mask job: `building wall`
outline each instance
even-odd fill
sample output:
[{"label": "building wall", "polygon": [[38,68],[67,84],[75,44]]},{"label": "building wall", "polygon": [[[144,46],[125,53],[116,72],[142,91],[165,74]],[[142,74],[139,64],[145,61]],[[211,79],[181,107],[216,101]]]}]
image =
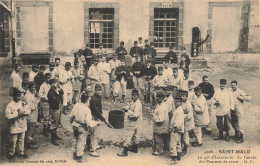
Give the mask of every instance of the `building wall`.
[{"label": "building wall", "polygon": [[[49,50],[51,53],[63,55],[71,55],[80,48],[84,48],[86,42],[84,38],[86,30],[84,23],[84,3],[89,2],[102,3],[111,2],[119,4],[119,42],[123,40],[128,51],[133,45],[134,40],[141,36],[145,39],[149,39],[149,30],[150,12],[149,8],[151,3],[161,3],[165,2],[169,3],[176,2],[180,2],[184,3],[183,12],[183,26],[182,43],[188,50],[190,52],[192,36],[192,27],[199,27],[201,34],[201,39],[205,38],[207,33],[212,34],[212,23],[208,20],[212,19],[212,12],[214,11],[209,10],[209,3],[216,2],[220,2],[217,0],[143,0],[98,0],[94,1],[90,0],[43,0],[40,2],[51,2],[52,6],[50,9],[52,13],[49,15],[49,19],[51,19],[53,24],[50,25],[50,21],[47,23],[50,31],[51,26],[52,26],[53,30],[49,32]],[[248,0],[250,3],[248,18],[249,17],[248,25],[249,29],[248,36],[248,47],[250,52],[260,52],[259,45],[260,45],[259,20],[259,5],[258,0]],[[211,53],[214,49],[210,38],[207,43],[203,45],[201,51],[204,53]],[[18,28],[16,45],[19,47],[21,40],[19,40],[19,26],[14,26]],[[239,46],[240,41],[237,41],[236,48],[228,51],[235,52]],[[21,0],[17,0],[19,5],[28,3],[27,1]],[[226,0],[222,3],[231,2],[235,2],[230,0]],[[216,36],[220,35],[222,31],[217,31]],[[18,19],[17,14],[15,19],[19,22],[19,17]],[[224,38],[225,42],[231,42],[225,39]],[[231,29],[230,31],[231,35],[233,33]],[[238,2],[242,2],[239,0],[235,1]],[[166,47],[165,51],[169,49]],[[117,45],[119,43],[113,43]],[[215,15],[214,17],[219,17]],[[241,11],[245,9],[241,9]]]}]

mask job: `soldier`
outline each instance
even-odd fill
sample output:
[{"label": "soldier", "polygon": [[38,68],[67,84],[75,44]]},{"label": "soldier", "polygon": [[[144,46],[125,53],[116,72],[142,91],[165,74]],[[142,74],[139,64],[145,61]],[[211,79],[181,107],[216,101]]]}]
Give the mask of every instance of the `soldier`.
[{"label": "soldier", "polygon": [[133,78],[134,88],[141,91],[142,95],[144,91],[144,81],[145,67],[146,67],[144,63],[141,62],[141,60],[140,56],[138,56],[136,57],[136,61],[133,65],[130,71],[131,71],[131,72],[133,76]]},{"label": "soldier", "polygon": [[[117,55],[115,54],[113,54],[113,58],[109,61],[109,65],[111,69],[110,78],[110,85],[111,95],[113,96],[114,89],[114,85],[116,81],[116,77],[117,77],[115,74],[116,68],[121,65],[121,61],[117,59]],[[123,57],[123,61],[125,61],[124,59]]]},{"label": "soldier", "polygon": [[116,77],[117,75],[116,80],[114,84],[114,95],[113,93],[114,102],[116,101],[116,97],[118,96],[120,88],[121,86],[122,94],[122,101],[123,103],[126,95],[126,92],[127,78],[130,74],[129,70],[127,66],[125,66],[125,60],[122,60],[121,62],[121,66],[117,67],[115,71],[115,73]]},{"label": "soldier", "polygon": [[[189,55],[187,54],[186,49],[185,47],[182,47],[181,51],[182,51],[181,57],[185,58],[183,59],[184,60],[183,62],[185,62],[185,64],[187,64],[188,67],[190,65],[190,58]],[[185,60],[184,59],[185,59]]]},{"label": "soldier", "polygon": [[24,144],[25,132],[27,129],[27,117],[31,112],[29,108],[25,103],[21,101],[21,93],[18,89],[14,88],[13,89],[13,99],[7,106],[5,110],[5,116],[9,121],[10,130],[11,138],[11,143],[8,156],[9,160],[13,160],[15,155],[16,145],[18,142],[18,157],[24,158],[28,158],[28,155],[24,153]]},{"label": "soldier", "polygon": [[100,124],[99,122],[95,121],[92,120],[92,117],[91,112],[87,104],[89,100],[89,98],[88,94],[84,93],[81,97],[81,103],[76,103],[78,104],[74,105],[70,118],[70,121],[73,127],[74,135],[76,141],[73,145],[73,159],[77,161],[78,162],[82,162],[82,157],[84,153],[84,149],[86,144],[86,139],[91,129],[92,128]]},{"label": "soldier", "polygon": [[32,65],[32,70],[29,74],[29,80],[27,81],[31,82],[34,81],[34,77],[38,74],[39,68],[39,66],[37,65]]},{"label": "soldier", "polygon": [[48,69],[44,71],[44,75],[46,73],[51,73],[51,79],[58,79],[59,72],[58,74],[57,72],[56,74],[57,70],[55,70],[55,63],[54,62],[50,62],[49,67]]},{"label": "soldier", "polygon": [[34,77],[34,81],[36,86],[36,91],[38,94],[41,85],[45,82],[44,72],[45,70],[45,66],[41,65],[40,68],[40,70],[38,74]]},{"label": "soldier", "polygon": [[109,78],[111,71],[110,65],[106,62],[106,56],[104,55],[103,54],[101,62],[98,65],[98,69],[100,78],[100,82],[103,88],[104,94],[105,94],[105,98],[108,99],[109,96],[110,78]]},{"label": "soldier", "polygon": [[150,45],[148,43],[148,39],[145,39],[144,43],[143,54],[144,58],[144,62],[146,59],[149,59],[148,54],[148,50],[150,49]]},{"label": "soldier", "polygon": [[177,55],[173,50],[173,46],[170,46],[169,49],[170,51],[165,55],[164,60],[165,61],[169,62],[172,66],[173,67],[177,67],[178,65],[178,59]]},{"label": "soldier", "polygon": [[124,43],[122,40],[120,43],[120,47],[117,48],[115,52],[115,53],[118,57],[118,60],[122,61],[120,60],[125,60],[125,55],[127,55],[127,52],[125,48],[124,47]]},{"label": "soldier", "polygon": [[217,126],[217,127],[219,131],[219,135],[218,137],[214,137],[214,140],[222,140],[224,139],[223,135],[223,131],[226,131],[226,135],[225,139],[226,141],[230,141],[229,132],[230,128],[229,123],[229,117],[230,111],[234,111],[234,97],[232,93],[227,89],[226,88],[226,80],[224,79],[220,79],[220,89],[217,89],[213,97],[213,103],[216,107]]},{"label": "soldier", "polygon": [[144,77],[145,79],[144,84],[145,82],[144,86],[145,84],[144,95],[144,102],[150,103],[151,86],[151,83],[153,79],[155,76],[156,74],[157,76],[157,70],[155,66],[151,65],[151,61],[152,60],[148,59],[146,61],[146,66],[144,74],[145,75]]},{"label": "soldier", "polygon": [[45,81],[40,87],[39,93],[40,101],[41,120],[42,123],[43,121],[43,135],[47,137],[48,135],[47,130],[49,127],[50,119],[49,104],[47,96],[48,93],[50,88],[49,80],[51,76],[51,74],[50,73],[46,73],[45,76]]},{"label": "soldier", "polygon": [[181,88],[183,90],[189,91],[187,90],[189,90],[188,86],[188,82],[191,80],[193,80],[190,76],[189,72],[190,71],[185,69],[183,73],[184,75],[184,77],[182,81]]},{"label": "soldier", "polygon": [[86,63],[87,69],[88,71],[91,65],[92,65],[93,53],[89,46],[88,42],[86,45],[86,49],[84,51],[84,55]]},{"label": "soldier", "polygon": [[107,50],[103,49],[103,45],[101,42],[99,45],[99,49],[97,50],[97,54],[96,55],[98,59],[98,62],[101,62],[102,56],[107,56]]},{"label": "soldier", "polygon": [[244,114],[243,109],[243,105],[244,101],[248,101],[251,100],[252,97],[251,96],[246,94],[247,93],[237,87],[237,82],[238,81],[234,80],[232,81],[231,82],[231,91],[234,97],[234,111],[231,111],[231,124],[235,131],[235,135],[233,137],[237,144],[238,143],[242,143],[244,139],[243,138],[244,131],[243,126],[243,118]]},{"label": "soldier", "polygon": [[214,87],[210,82],[209,84],[209,81],[208,76],[204,75],[202,78],[202,81],[204,81],[197,86],[201,87],[202,91],[203,94],[207,101],[209,112],[210,121],[208,125],[205,126],[205,128],[203,128],[206,133],[206,134],[210,135],[212,133],[211,128],[211,120],[212,112],[211,114],[212,108],[212,100],[211,100],[215,92]]},{"label": "soldier", "polygon": [[[54,67],[55,78],[58,79],[59,78],[59,74],[64,70],[65,70],[63,65],[60,64],[60,58],[55,58],[55,69]],[[50,64],[52,64],[51,62]]]},{"label": "soldier", "polygon": [[171,81],[171,85],[174,86],[175,86],[179,89],[180,89],[183,83],[183,77],[179,74],[178,69],[179,68],[175,67],[171,70],[173,70],[173,76],[170,81]]},{"label": "soldier", "polygon": [[156,63],[155,59],[156,55],[157,57],[157,52],[155,48],[154,50],[154,43],[152,42],[150,42],[150,47],[147,49],[145,51],[148,57],[149,60],[150,58],[152,65],[155,65],[155,61]]},{"label": "soldier", "polygon": [[130,54],[132,58],[131,60],[132,62],[132,66],[136,61],[136,56],[138,55],[142,57],[142,50],[139,46],[138,48],[138,41],[134,41],[134,45],[130,50]]},{"label": "soldier", "polygon": [[128,151],[131,151],[135,153],[138,153],[138,143],[140,128],[142,120],[142,104],[140,100],[139,99],[139,95],[138,90],[134,89],[132,91],[132,100],[130,104],[125,107],[124,108],[125,111],[128,112],[127,121],[127,134],[124,140],[123,146],[124,148],[122,152],[117,154],[119,156],[124,156],[122,157],[128,156]]},{"label": "soldier", "polygon": [[193,80],[189,80],[188,83],[188,100],[192,103],[193,102],[195,98],[194,85],[194,81]]},{"label": "soldier", "polygon": [[184,90],[180,90],[179,93],[181,94],[182,102],[182,106],[184,113],[184,133],[182,139],[182,145],[184,145],[182,151],[181,156],[183,156],[187,153],[187,149],[189,145],[189,131],[193,130],[195,126],[194,124],[193,109],[193,108],[189,100],[188,99],[188,91]]},{"label": "soldier", "polygon": [[181,154],[182,150],[181,145],[181,136],[184,132],[184,112],[182,108],[182,104],[181,97],[179,96],[174,97],[175,109],[172,113],[173,116],[172,117],[170,124],[170,129],[169,129],[171,134],[170,137],[170,151],[171,157],[174,163],[178,160],[181,160]]},{"label": "soldier", "polygon": [[71,64],[70,62],[66,62],[65,66],[65,70],[61,71],[61,73],[59,75],[60,86],[64,93],[63,98],[63,112],[66,116],[67,115],[69,110],[72,103],[72,99],[73,95],[72,90],[72,82],[74,78],[74,77],[71,70]]},{"label": "soldier", "polygon": [[29,73],[27,72],[23,72],[22,78],[22,82],[29,82]]},{"label": "soldier", "polygon": [[[103,117],[101,97],[102,93],[101,89],[101,85],[97,84],[95,86],[95,92],[91,98],[90,103],[90,107],[91,113],[93,117],[93,119],[99,123],[100,122],[104,122],[105,120],[105,118]],[[101,129],[100,126],[95,126],[93,130],[93,133],[91,137],[91,142],[92,152],[89,154],[94,157],[99,157],[100,155],[95,151],[99,148],[98,141],[101,133]]]},{"label": "soldier", "polygon": [[168,108],[165,102],[164,101],[164,95],[162,92],[158,92],[156,96],[157,105],[156,106],[155,110],[152,111],[153,119],[153,134],[154,140],[153,155],[157,156],[163,154],[163,136],[169,132],[169,123]]},{"label": "soldier", "polygon": [[48,100],[49,104],[51,119],[52,117],[52,122],[50,127],[51,137],[51,143],[52,143],[57,146],[59,145],[58,140],[63,140],[57,134],[57,129],[60,122],[61,114],[61,110],[60,110],[62,98],[64,94],[63,90],[58,87],[58,81],[54,79],[51,79],[50,82],[51,87],[47,95]]},{"label": "soldier", "polygon": [[163,70],[164,70],[162,66],[159,66],[158,69],[158,75],[155,75],[155,76],[152,81],[152,89],[151,91],[155,92],[153,93],[152,94],[152,104],[155,105],[155,97],[154,93],[156,93],[158,89],[159,89],[168,85],[168,81],[166,76],[164,75],[163,74]]},{"label": "soldier", "polygon": [[173,69],[171,67],[170,63],[166,61],[165,60],[164,65],[163,75],[170,81],[173,75]]},{"label": "soldier", "polygon": [[138,47],[139,47],[143,50],[144,49],[144,45],[142,37],[139,37],[138,40]]},{"label": "soldier", "polygon": [[92,88],[92,92],[94,92],[95,88],[95,85],[100,83],[100,79],[98,65],[98,58],[95,58],[93,62],[93,63],[89,69],[88,74],[89,79],[90,77],[90,83]]},{"label": "soldier", "polygon": [[84,79],[84,74],[83,69],[79,67],[79,63],[78,61],[74,61],[74,67],[72,71],[73,76],[74,78],[72,83],[73,95],[73,104],[78,103],[79,103],[80,95],[81,88],[83,79]]},{"label": "soldier", "polygon": [[197,147],[202,146],[202,136],[201,127],[209,123],[209,119],[207,103],[205,98],[202,94],[202,89],[198,86],[194,88],[195,93],[196,97],[195,97],[193,102],[191,103],[193,107],[194,113],[194,119],[195,125],[194,132],[196,139],[196,141],[192,143],[192,146]]},{"label": "soldier", "polygon": [[12,96],[12,94],[13,88],[17,88],[20,91],[24,90],[22,88],[22,79],[19,74],[19,73],[21,69],[21,65],[19,64],[15,64],[14,70],[11,75],[10,78],[10,88],[9,95]]},{"label": "soldier", "polygon": [[25,134],[25,139],[26,147],[30,149],[34,149],[38,148],[35,144],[36,142],[34,136],[36,132],[36,123],[38,116],[38,105],[40,101],[37,94],[36,93],[36,86],[34,82],[29,82],[29,90],[24,97],[24,101],[28,103],[27,104],[31,112],[28,117],[27,120],[27,130]]}]

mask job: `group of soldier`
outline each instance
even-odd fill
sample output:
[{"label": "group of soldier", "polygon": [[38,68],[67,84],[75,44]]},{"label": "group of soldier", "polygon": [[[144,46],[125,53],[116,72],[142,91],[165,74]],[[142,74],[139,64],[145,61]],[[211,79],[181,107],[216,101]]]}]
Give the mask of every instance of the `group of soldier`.
[{"label": "group of soldier", "polygon": [[[134,44],[130,51],[131,61],[131,66],[126,66],[126,58],[127,52],[122,41],[110,61],[106,62],[107,52],[100,43],[100,48],[94,54],[87,43],[85,50],[80,50],[74,54],[74,65],[67,61],[64,66],[60,64],[60,58],[55,58],[55,62],[50,62],[48,69],[44,66],[32,65],[32,71],[23,73],[22,78],[20,76],[21,65],[16,63],[10,81],[10,94],[14,99],[6,106],[6,117],[9,121],[11,141],[9,155],[10,160],[15,157],[15,148],[18,141],[18,156],[24,158],[28,157],[24,152],[24,146],[33,149],[37,148],[35,138],[37,121],[43,123],[43,134],[47,137],[51,132],[51,142],[58,146],[61,139],[57,134],[57,128],[61,126],[61,114],[70,115],[70,121],[73,127],[75,141],[73,145],[73,157],[76,161],[81,162],[88,136],[89,137],[91,156],[99,157],[97,151],[99,138],[102,134],[100,125],[104,123],[110,127],[112,127],[103,116],[102,107],[102,100],[107,100],[111,98],[113,102],[117,102],[121,90],[122,98],[119,102],[125,102],[127,84],[132,77],[133,87],[131,95],[132,101],[122,110],[128,113],[126,125],[127,133],[124,140],[123,151],[117,156],[127,156],[129,151],[137,153],[140,130],[142,126],[142,102],[151,103],[151,113],[153,117],[153,155],[162,155],[164,150],[169,150],[173,161],[178,161],[186,154],[191,138],[195,139],[191,146],[198,147],[202,146],[202,131],[211,136],[212,107],[216,109],[217,125],[219,136],[213,139],[230,141],[229,126],[230,120],[235,132],[234,140],[238,143],[243,143],[243,102],[252,98],[236,86],[238,81],[231,81],[231,89],[226,88],[227,81],[220,78],[220,89],[214,90],[214,86],[210,83],[207,76],[203,76],[202,83],[196,85],[189,73],[190,59],[184,47],[179,60],[171,45],[168,52],[165,56],[163,64],[155,68],[155,58],[157,54],[152,41],[149,46],[147,39],[143,45],[141,37]],[[223,131],[226,134],[224,138]]]}]

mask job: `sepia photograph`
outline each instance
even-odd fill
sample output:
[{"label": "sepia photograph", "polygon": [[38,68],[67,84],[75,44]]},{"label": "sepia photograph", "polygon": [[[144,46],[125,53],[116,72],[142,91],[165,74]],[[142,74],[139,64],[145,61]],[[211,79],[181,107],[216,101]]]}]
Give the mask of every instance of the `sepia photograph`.
[{"label": "sepia photograph", "polygon": [[30,166],[37,165],[70,166],[77,165],[100,166],[165,166],[169,165],[188,166],[260,166],[260,27],[259,0],[0,0],[0,165],[11,166],[21,165]]}]

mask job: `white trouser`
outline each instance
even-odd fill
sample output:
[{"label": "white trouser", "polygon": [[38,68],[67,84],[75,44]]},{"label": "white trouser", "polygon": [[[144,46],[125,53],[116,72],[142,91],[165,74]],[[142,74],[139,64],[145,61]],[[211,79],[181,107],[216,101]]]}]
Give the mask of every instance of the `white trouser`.
[{"label": "white trouser", "polygon": [[95,126],[93,130],[94,130],[92,135],[91,136],[91,146],[94,152],[95,152],[98,146],[98,142],[100,137],[101,131],[101,126]]},{"label": "white trouser", "polygon": [[171,156],[177,156],[178,151],[180,153],[182,152],[181,143],[181,134],[178,132],[171,132],[170,137],[170,152]]},{"label": "white trouser", "polygon": [[202,136],[201,127],[195,127],[194,129],[194,133],[197,141],[200,145],[202,142]]},{"label": "white trouser", "polygon": [[114,86],[114,96],[117,96],[119,93],[120,87],[122,90],[122,95],[126,95],[126,90],[127,82],[123,80],[122,79],[119,83],[119,81],[115,81]]}]

